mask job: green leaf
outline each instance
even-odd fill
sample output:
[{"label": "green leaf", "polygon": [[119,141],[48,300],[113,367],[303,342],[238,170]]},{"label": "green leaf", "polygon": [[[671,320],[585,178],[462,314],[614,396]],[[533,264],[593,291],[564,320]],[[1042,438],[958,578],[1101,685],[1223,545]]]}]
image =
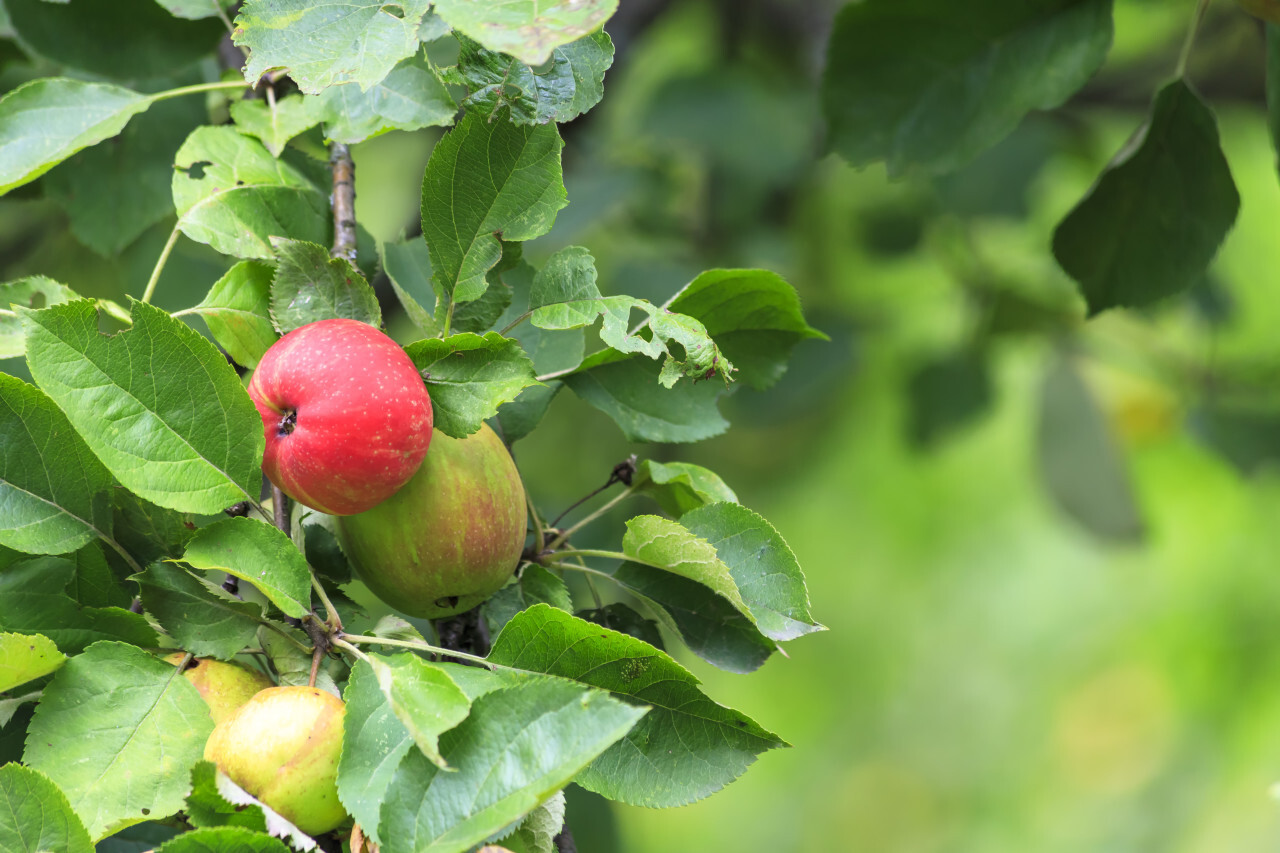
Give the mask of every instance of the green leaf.
[{"label": "green leaf", "polygon": [[259,493],[260,464],[264,444],[258,415],[232,367],[208,340],[162,311],[139,301],[132,304],[133,327],[110,337],[99,334],[94,306],[85,300],[37,311],[22,310],[29,366],[36,381],[61,408],[95,454],[125,487],[153,503],[181,511],[212,513]]},{"label": "green leaf", "polygon": [[65,661],[65,657],[48,637],[37,634],[31,635],[12,633],[0,633],[0,693],[55,672]]},{"label": "green leaf", "polygon": [[[259,638],[276,672],[276,681],[281,686],[307,686],[311,683],[310,673],[313,659],[308,647],[288,641],[277,632],[263,628],[259,632]],[[326,657],[318,670],[314,685],[340,698],[342,693],[336,685],[347,677],[349,670],[344,662],[334,657]],[[300,630],[292,633],[295,640],[304,641],[308,638]]]},{"label": "green leaf", "polygon": [[810,327],[804,319],[796,290],[780,276],[768,270],[734,269],[714,269],[702,273],[678,293],[667,306],[669,310],[690,316],[700,321],[724,354],[738,370],[738,377],[757,390],[772,386],[783,375],[791,351],[796,344],[807,338],[827,339],[826,335]]},{"label": "green leaf", "polygon": [[180,646],[198,656],[228,660],[245,648],[256,635],[262,613],[258,605],[233,599],[173,563],[157,562],[150,564],[143,573],[131,577],[141,588],[141,596],[145,609]]},{"label": "green leaf", "polygon": [[114,642],[97,643],[67,662],[48,685],[31,721],[24,763],[46,774],[60,787],[94,839],[102,838],[124,823],[171,815],[181,808],[190,784],[190,773],[213,727],[205,702],[193,686],[172,666],[134,647]]},{"label": "green leaf", "polygon": [[619,0],[509,0],[499,3],[476,3],[465,0],[437,0],[434,11],[451,26],[478,42],[489,50],[508,54],[531,66],[540,66],[547,62],[556,48],[585,36],[600,28],[616,11]]},{"label": "green leaf", "polygon": [[627,561],[611,571],[606,570],[619,585],[645,603],[664,626],[682,639],[692,652],[718,668],[734,673],[749,673],[759,668],[778,647],[761,633],[752,622],[728,601],[706,586],[660,569]]},{"label": "green leaf", "polygon": [[353,668],[343,697],[346,704],[343,748],[338,769],[338,796],[344,807],[376,843],[381,841],[378,831],[380,805],[401,761],[414,748],[414,739],[396,715],[387,696],[379,686],[377,678],[368,664],[359,661]]},{"label": "green leaf", "polygon": [[1081,87],[1102,64],[1112,40],[1111,0],[976,0],[967,4],[942,0],[869,0],[844,6],[837,15],[827,52],[828,61],[821,85],[830,146],[857,167],[885,159],[891,176],[898,176],[914,167],[937,173],[953,171],[1012,132],[1027,112],[1056,108]]},{"label": "green leaf", "polygon": [[234,6],[236,0],[155,0],[173,15],[180,18],[195,20],[213,17],[218,17],[219,9],[227,10]]},{"label": "green leaf", "polygon": [[328,523],[307,523],[302,524],[304,552],[307,562],[315,569],[317,574],[337,584],[351,583],[352,578],[351,568],[341,548],[334,531]]},{"label": "green leaf", "polygon": [[991,376],[986,353],[979,349],[965,349],[956,352],[946,353],[923,364],[911,374],[907,388],[909,407],[908,436],[914,446],[927,449],[934,446],[942,439],[977,420],[991,408],[993,393]]},{"label": "green leaf", "polygon": [[627,605],[620,602],[615,602],[598,609],[579,610],[575,615],[587,621],[628,635],[658,649],[666,649],[657,621],[646,618]]},{"label": "green leaf", "polygon": [[535,604],[542,603],[567,611],[572,611],[572,600],[566,584],[558,575],[539,565],[531,563],[525,566],[520,575],[490,597],[483,604],[482,614],[491,635],[495,636],[512,617]]},{"label": "green leaf", "polygon": [[501,404],[514,399],[523,388],[537,384],[532,363],[516,341],[505,338],[494,331],[481,336],[471,333],[458,334],[442,339],[425,339],[408,345],[405,350],[424,377],[431,397],[435,427],[454,438],[462,438],[479,430],[484,420],[494,415]]},{"label": "green leaf", "polygon": [[178,830],[159,823],[145,822],[126,827],[114,835],[98,843],[95,849],[98,853],[147,853],[154,850],[161,844],[178,834]]},{"label": "green leaf", "polygon": [[201,98],[185,97],[161,101],[133,120],[108,143],[84,150],[45,177],[42,183],[48,196],[59,202],[69,218],[72,231],[78,240],[105,257],[117,254],[174,212],[171,192],[173,155],[191,131],[209,119],[206,107]]},{"label": "green leaf", "polygon": [[422,226],[433,268],[433,285],[442,304],[469,302],[481,297],[488,285],[486,274],[502,257],[502,241],[527,241],[550,231],[558,211],[567,204],[560,161],[562,142],[554,124],[521,127],[504,120],[489,121],[482,115],[470,113],[436,144],[425,171],[422,194]]},{"label": "green leaf", "polygon": [[794,554],[771,524],[753,511],[736,503],[720,502],[694,509],[681,516],[679,524],[715,548],[717,558],[728,566],[738,590],[763,634],[776,642],[790,640],[826,628],[813,620],[809,612],[809,599],[803,575]]},{"label": "green leaf", "polygon": [[693,509],[719,501],[737,503],[737,497],[718,475],[706,468],[689,463],[679,462],[661,463],[654,460],[642,460],[633,476],[632,485],[637,491],[654,499],[666,513],[676,518]]},{"label": "green leaf", "polygon": [[1085,383],[1072,364],[1064,360],[1052,366],[1045,379],[1041,392],[1037,449],[1037,462],[1047,490],[1059,508],[1099,538],[1119,543],[1139,542],[1144,537],[1145,527],[1125,466],[1125,461],[1103,415]]},{"label": "green leaf", "polygon": [[386,77],[400,60],[413,55],[419,48],[418,29],[431,4],[426,0],[402,0],[392,9],[382,0],[247,0],[236,17],[235,44],[250,51],[244,71],[246,81],[253,82],[272,69],[285,69],[304,93],[316,94],[327,87],[353,82],[366,90]]},{"label": "green leaf", "polygon": [[435,295],[432,288],[432,276],[429,252],[425,242],[417,237],[398,243],[384,243],[380,245],[382,264],[397,296],[410,320],[426,335],[435,337],[439,332],[439,327],[432,314],[425,306],[435,304]]},{"label": "green leaf", "polygon": [[528,814],[512,836],[506,836],[501,839],[503,846],[518,842],[527,853],[559,853],[554,839],[562,831],[565,821],[566,802],[563,790],[559,791]]},{"label": "green leaf", "polygon": [[1280,154],[1280,24],[1268,22],[1264,25],[1266,38],[1266,61],[1265,84],[1268,125],[1273,147]]},{"label": "green leaf", "polygon": [[699,681],[665,653],[630,636],[600,627],[543,604],[515,616],[495,641],[489,660],[523,669],[576,680],[652,708],[625,737],[603,753],[575,781],[587,789],[629,804],[651,807],[674,807],[698,800],[716,792],[742,774],[760,752],[787,744],[745,716],[712,701],[698,689]]},{"label": "green leaf", "polygon": [[184,812],[189,822],[196,827],[236,826],[261,832],[266,832],[266,822],[262,809],[241,807],[231,803],[222,796],[216,785],[216,766],[211,762],[203,760],[196,763],[192,771],[191,793],[187,796]]},{"label": "green leaf", "polygon": [[277,260],[276,274],[271,287],[271,315],[277,327],[283,334],[318,320],[343,318],[357,320],[378,328],[381,324],[381,311],[375,294],[362,275],[344,258],[333,258],[327,249],[317,244],[278,238],[271,238]]},{"label": "green leaf", "polygon": [[0,373],[0,432],[5,438],[0,456],[0,545],[31,553],[57,554],[75,550],[98,537],[111,538],[112,525],[110,498],[111,476],[72,428],[69,420],[50,398],[36,388],[6,374]]},{"label": "green leaf", "polygon": [[[34,309],[38,309],[80,298],[74,291],[62,284],[44,276],[32,276],[0,284],[0,307],[11,310],[13,305]],[[20,318],[0,315],[0,359],[20,357],[26,352]]]},{"label": "green leaf", "polygon": [[271,286],[274,270],[270,265],[255,261],[242,261],[234,266],[214,284],[202,302],[191,310],[203,318],[212,336],[238,364],[248,368],[256,367],[263,354],[278,338],[270,313]]},{"label": "green leaf", "polygon": [[151,102],[148,96],[112,85],[57,78],[33,80],[0,97],[0,194],[32,181],[78,151],[120,133],[131,117],[147,109]]},{"label": "green leaf", "polygon": [[273,105],[257,99],[234,101],[230,106],[230,114],[237,127],[243,132],[258,138],[272,155],[278,158],[290,140],[324,120],[320,101],[298,95],[290,95],[276,101]]},{"label": "green leaf", "polygon": [[116,539],[138,562],[143,564],[181,555],[187,543],[194,534],[195,526],[190,516],[148,502],[122,488],[114,489],[114,508],[113,521]]},{"label": "green leaf", "polygon": [[289,853],[290,849],[281,841],[268,835],[238,826],[201,828],[184,833],[164,843],[155,853]]},{"label": "green leaf", "polygon": [[[92,542],[68,556],[76,565],[75,575],[65,591],[78,603],[90,607],[130,607],[134,597],[132,591],[125,588],[123,573],[129,569],[125,563],[118,574],[109,563],[99,542]],[[118,557],[118,552],[113,552],[113,556]]]},{"label": "green leaf", "polygon": [[164,77],[212,55],[226,31],[219,20],[193,21],[176,19],[154,0],[113,0],[109,4],[96,0],[71,0],[53,4],[39,0],[4,0],[7,18],[27,48],[58,64],[80,69],[109,78],[123,80]]},{"label": "green leaf", "polygon": [[142,615],[115,607],[92,607],[80,605],[65,592],[75,577],[78,565],[64,558],[42,557],[17,564],[0,573],[0,631],[28,634],[41,634],[49,638],[66,654],[77,654],[89,645],[100,640],[120,640],[140,646],[155,646],[158,642],[156,634]]},{"label": "green leaf", "polygon": [[189,542],[182,560],[199,569],[224,571],[252,584],[286,615],[299,618],[310,612],[310,573],[305,559],[287,536],[272,525],[247,517],[235,517],[221,520],[199,530]]},{"label": "green leaf", "polygon": [[417,55],[401,62],[380,81],[363,89],[355,83],[328,87],[317,97],[318,113],[325,125],[325,136],[330,139],[352,144],[391,130],[414,130],[430,126],[445,126],[453,123],[458,108],[448,91],[422,56]]},{"label": "green leaf", "polygon": [[530,434],[538,425],[548,409],[553,398],[564,385],[558,381],[549,381],[546,385],[532,386],[524,390],[514,401],[501,405],[498,414],[498,420],[503,440],[509,444]]},{"label": "green leaf", "polygon": [[692,442],[722,434],[730,424],[718,413],[717,402],[726,389],[718,382],[682,383],[666,389],[658,381],[659,365],[644,359],[631,358],[614,362],[602,362],[561,379],[580,398],[611,417],[629,440],[671,443]]},{"label": "green leaf", "polygon": [[274,254],[269,238],[275,236],[321,243],[328,242],[331,229],[327,190],[316,185],[307,175],[283,160],[276,159],[258,140],[225,127],[200,127],[190,135],[175,156],[175,170],[172,180],[173,201],[179,217],[178,226],[189,239],[210,245],[219,252],[243,258],[273,259]]},{"label": "green leaf", "polygon": [[670,572],[708,587],[727,600],[746,616],[753,617],[752,613],[743,599],[729,567],[720,559],[714,546],[681,524],[658,516],[646,515],[628,519],[622,542],[622,552],[635,561]]},{"label": "green leaf", "polygon": [[439,736],[465,720],[470,710],[470,700],[445,671],[415,655],[405,653],[386,658],[370,655],[368,663],[393,712],[411,735],[422,754],[442,769],[450,769],[439,751]]},{"label": "green leaf", "polygon": [[550,67],[542,66],[536,70],[507,54],[485,49],[470,39],[461,36],[458,69],[471,94],[463,104],[487,114],[494,114],[503,107],[510,107],[510,120],[517,124],[564,123],[590,110],[602,99],[604,74],[613,62],[614,48],[609,35],[601,30],[554,49],[551,54]]},{"label": "green leaf", "polygon": [[72,809],[62,791],[46,776],[36,770],[16,764],[8,764],[0,768],[0,849],[15,853],[48,851],[60,853],[93,853],[93,844],[83,824]]},{"label": "green leaf", "polygon": [[1209,265],[1238,214],[1240,199],[1220,147],[1214,115],[1184,81],[1178,79],[1158,92],[1148,124],[1105,171],[1087,195],[1059,225],[1054,235],[1053,251],[1061,267],[1079,283],[1091,316],[1115,306],[1142,307],[1184,290],[1202,280]]},{"label": "green leaf", "polygon": [[516,821],[556,793],[598,755],[624,735],[643,715],[645,710],[622,703],[602,691],[588,690],[566,681],[544,679],[522,679],[513,686],[493,690],[475,699],[469,718],[440,738],[441,751],[456,771],[443,772],[418,752],[409,752],[398,769],[382,807],[380,829],[383,853],[440,853],[465,850]]}]

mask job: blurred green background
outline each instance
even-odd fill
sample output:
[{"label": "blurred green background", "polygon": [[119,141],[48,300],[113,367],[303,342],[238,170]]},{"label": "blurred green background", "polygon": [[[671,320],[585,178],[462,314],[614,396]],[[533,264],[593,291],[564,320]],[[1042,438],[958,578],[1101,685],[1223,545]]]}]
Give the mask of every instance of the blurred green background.
[{"label": "blurred green background", "polygon": [[[1280,485],[1280,300],[1274,297],[1280,191],[1264,102],[1264,38],[1259,25],[1226,2],[1213,5],[1192,59],[1191,78],[1214,108],[1242,202],[1241,215],[1204,285],[1149,312],[1112,312],[1085,324],[1083,303],[1048,251],[1052,230],[1142,120],[1155,87],[1170,75],[1195,2],[1118,1],[1115,44],[1104,72],[1061,111],[1033,115],[1006,141],[955,176],[890,182],[879,168],[857,172],[825,152],[817,89],[835,3],[775,0],[626,0],[608,28],[619,49],[600,107],[564,129],[568,206],[552,234],[525,247],[535,265],[562,245],[586,245],[597,258],[603,289],[662,301],[706,267],[765,267],[781,272],[800,291],[809,321],[832,339],[801,344],[783,381],[766,393],[738,390],[722,403],[731,431],[690,447],[629,446],[605,417],[563,393],[540,430],[515,446],[516,457],[539,505],[551,516],[602,481],[627,453],[708,465],[786,537],[808,575],[814,615],[831,630],[796,641],[751,676],[722,673],[684,654],[712,697],[745,712],[795,746],[763,755],[742,779],[706,801],[666,812],[616,806],[576,793],[569,812],[583,853],[716,850],[923,853],[930,851],[1273,851],[1280,840],[1280,807],[1269,791],[1280,778]],[[77,241],[58,202],[75,188],[54,173],[34,190],[0,201],[0,268],[5,279],[41,272],[96,296],[139,295],[172,222],[160,222],[110,259]],[[359,220],[377,238],[388,241],[413,228],[423,167],[438,131],[380,136],[356,148]],[[227,262],[183,238],[160,283],[157,303],[172,309],[196,303]],[[1045,380],[1067,363],[1084,389]],[[621,513],[593,534],[617,543]],[[392,331],[412,339],[404,318],[390,317]]]}]

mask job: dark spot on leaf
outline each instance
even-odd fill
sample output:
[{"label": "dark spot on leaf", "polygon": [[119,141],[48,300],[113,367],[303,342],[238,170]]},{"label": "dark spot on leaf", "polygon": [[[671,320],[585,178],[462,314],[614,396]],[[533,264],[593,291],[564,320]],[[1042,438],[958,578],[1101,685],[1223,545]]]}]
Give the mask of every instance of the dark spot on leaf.
[{"label": "dark spot on leaf", "polygon": [[204,171],[206,167],[213,165],[212,161],[203,160],[194,162],[187,167],[175,167],[177,170],[185,173],[194,180],[202,180],[205,176]]},{"label": "dark spot on leaf", "polygon": [[405,18],[405,13],[402,7],[397,4],[388,4],[381,7],[381,11],[382,11],[394,17],[401,19]]},{"label": "dark spot on leaf", "polygon": [[144,816],[150,814],[150,809],[148,808],[143,808],[142,807],[141,812]]}]

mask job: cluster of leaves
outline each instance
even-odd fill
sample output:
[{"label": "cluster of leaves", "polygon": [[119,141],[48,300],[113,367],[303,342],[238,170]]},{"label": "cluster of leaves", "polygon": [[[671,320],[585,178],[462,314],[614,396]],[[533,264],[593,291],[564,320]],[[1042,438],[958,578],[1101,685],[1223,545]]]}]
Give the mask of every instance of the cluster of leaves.
[{"label": "cluster of leaves", "polygon": [[[882,161],[891,176],[921,175],[947,190],[947,180],[995,152],[1032,112],[1061,108],[1087,85],[1107,60],[1113,34],[1113,0],[981,0],[963,5],[933,0],[871,0],[846,6],[836,15],[821,90],[831,149],[856,167]],[[1238,216],[1240,198],[1221,147],[1214,114],[1186,78],[1187,61],[1207,3],[1189,6],[1189,33],[1169,81],[1156,90],[1149,114],[1053,232],[1051,255],[1076,285],[1087,319],[1117,308],[1146,309],[1204,283],[1211,263]],[[1087,384],[1082,380],[1072,340],[1081,333],[1078,307],[1041,292],[1036,298],[985,280],[974,288],[982,317],[972,339],[920,366],[911,383],[912,439],[925,447],[985,411],[993,397],[989,353],[991,341],[1012,331],[1054,335],[1063,350],[1048,366],[1043,387],[1039,454],[1045,481],[1056,503],[1099,537],[1124,543],[1142,536],[1143,528],[1115,441]],[[961,278],[991,279],[988,268],[961,271]],[[1276,30],[1269,24],[1269,44],[1274,56]]]},{"label": "cluster of leaves", "polygon": [[[382,851],[463,851],[500,836],[513,848],[547,852],[565,817],[561,789],[571,781],[621,802],[654,807],[683,805],[720,790],[781,739],[742,714],[714,703],[662,645],[666,636],[724,670],[752,672],[783,642],[817,630],[799,565],[781,536],[710,471],[689,464],[641,461],[622,495],[648,495],[663,512],[632,517],[617,552],[575,550],[568,533],[545,528],[535,510],[529,561],[482,609],[494,646],[478,667],[442,661],[431,623],[369,618],[342,590],[353,577],[328,527],[298,511],[284,532],[262,501],[263,428],[241,377],[280,335],[315,320],[344,316],[380,326],[383,311],[369,283],[375,257],[422,338],[406,347],[432,393],[437,428],[461,438],[492,422],[510,446],[535,428],[562,387],[602,411],[632,440],[692,442],[724,431],[717,400],[741,384],[764,389],[779,379],[794,345],[813,336],[790,284],[766,270],[708,270],[663,304],[601,292],[590,252],[570,246],[536,269],[522,258],[521,243],[548,233],[565,203],[558,126],[598,103],[613,47],[601,28],[617,2],[511,3],[248,0],[231,23],[222,0],[128,0],[108,14],[131,23],[118,39],[96,0],[59,4],[14,0],[6,4],[17,42],[67,73],[28,82],[0,98],[0,188],[8,191],[40,178],[78,151],[127,134],[162,102],[256,87],[262,97],[224,104],[228,124],[198,123],[175,148],[163,214],[178,220],[142,297],[129,306],[82,298],[71,285],[36,277],[0,284],[0,355],[24,356],[35,385],[0,373],[0,765],[0,821],[0,849],[115,850],[162,842],[164,852],[284,849],[267,831],[312,844],[199,760],[212,723],[198,693],[163,656],[174,651],[255,662],[281,684],[315,683],[345,698],[348,715],[338,785],[344,807]],[[333,256],[326,147],[426,125],[452,125],[433,150],[422,183],[422,236],[362,250],[361,264]],[[168,254],[180,234],[236,260],[199,304],[170,313],[148,304]],[[209,78],[220,40],[244,50],[245,68],[154,94],[104,81],[191,66]],[[576,612],[563,573],[579,572],[614,590],[613,603]],[[312,674],[314,629],[352,640]],[[110,248],[129,236],[86,212],[82,231]],[[345,634],[313,613],[313,590],[340,615]],[[234,596],[219,585],[225,575],[243,582]],[[230,505],[248,505],[246,517],[220,517]],[[104,315],[125,330],[102,335]],[[202,318],[208,338],[182,321]]]}]

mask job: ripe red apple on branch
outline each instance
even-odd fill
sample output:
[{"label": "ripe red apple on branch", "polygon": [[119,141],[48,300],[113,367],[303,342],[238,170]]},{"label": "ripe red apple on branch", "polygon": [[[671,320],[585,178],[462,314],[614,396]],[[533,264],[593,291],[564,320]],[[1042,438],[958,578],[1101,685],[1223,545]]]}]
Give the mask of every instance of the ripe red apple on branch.
[{"label": "ripe red apple on branch", "polygon": [[367,512],[340,518],[337,522],[342,547],[362,580],[380,598],[408,615],[437,619],[469,610],[500,589],[516,569],[526,536],[526,506],[523,485],[509,452],[495,433],[485,424],[478,432],[461,440],[436,432],[431,451],[415,476],[395,495]]},{"label": "ripe red apple on branch", "polygon": [[390,497],[415,473],[428,449],[432,433],[432,408],[424,382],[410,359],[393,340],[370,325],[355,320],[335,319],[314,322],[289,332],[267,350],[252,377],[248,390],[263,420],[266,443],[262,470],[288,496],[311,508],[336,516],[363,512]]}]

